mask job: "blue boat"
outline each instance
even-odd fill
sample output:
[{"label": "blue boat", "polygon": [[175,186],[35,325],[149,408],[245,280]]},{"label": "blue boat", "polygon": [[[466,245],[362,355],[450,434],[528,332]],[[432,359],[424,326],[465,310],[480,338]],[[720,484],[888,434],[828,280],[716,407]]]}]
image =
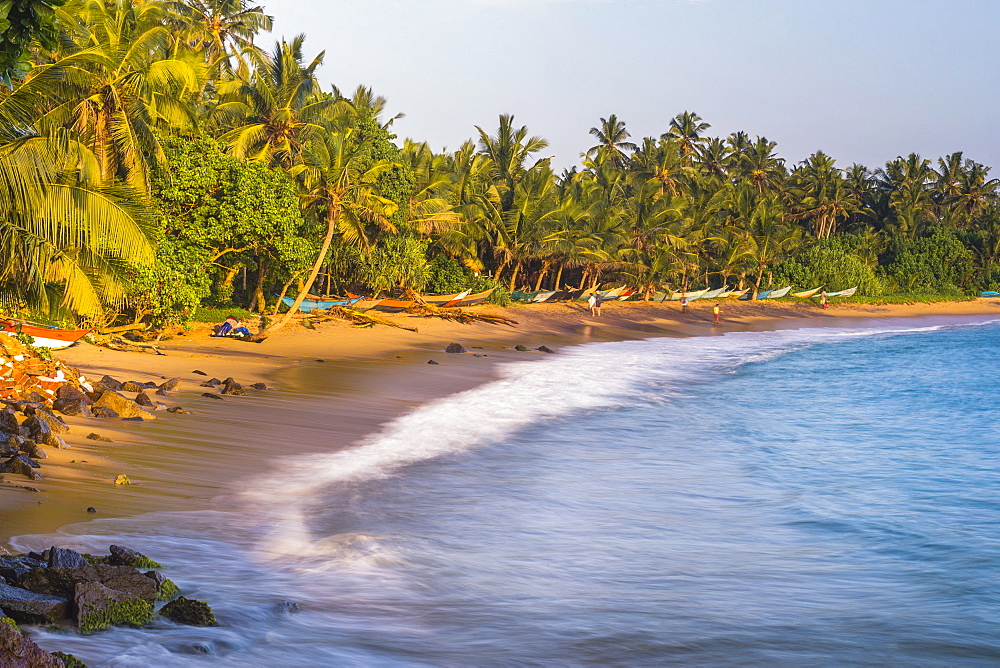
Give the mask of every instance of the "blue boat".
[{"label": "blue boat", "polygon": [[[344,300],[303,300],[298,309],[303,312],[309,312],[313,310],[327,310],[334,306],[350,306],[362,300],[363,296]],[[283,297],[282,300],[285,305],[290,308],[294,305],[295,299],[290,297]]]},{"label": "blue boat", "polygon": [[980,295],[983,297],[989,298],[993,298],[1000,297],[1000,292],[996,291],[985,291]]}]

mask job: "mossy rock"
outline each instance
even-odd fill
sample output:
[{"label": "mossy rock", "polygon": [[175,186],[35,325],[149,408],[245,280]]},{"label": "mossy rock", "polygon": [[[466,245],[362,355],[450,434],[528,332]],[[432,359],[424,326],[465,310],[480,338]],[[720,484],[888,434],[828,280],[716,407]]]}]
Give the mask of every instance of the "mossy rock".
[{"label": "mossy rock", "polygon": [[0,623],[4,623],[9,625],[20,632],[20,628],[15,620],[9,617],[0,617]]},{"label": "mossy rock", "polygon": [[66,668],[87,668],[87,664],[74,655],[72,654],[57,651],[50,654],[53,656],[62,660]]},{"label": "mossy rock", "polygon": [[125,547],[110,545],[111,556],[109,558],[109,564],[129,566],[140,569],[157,569],[162,568],[162,565],[135,550]]},{"label": "mossy rock", "polygon": [[75,598],[76,608],[76,623],[81,633],[88,634],[110,626],[122,626],[141,627],[151,622],[154,616],[152,606],[149,602],[122,592],[110,589],[96,582],[89,582],[77,586]]},{"label": "mossy rock", "polygon": [[159,592],[157,598],[158,601],[169,601],[176,598],[181,595],[181,590],[173,581],[168,578],[166,578],[160,586]]},{"label": "mossy rock", "polygon": [[209,605],[205,602],[186,598],[182,596],[160,608],[159,614],[169,619],[175,623],[201,627],[217,626],[218,622]]},{"label": "mossy rock", "polygon": [[90,564],[99,564],[110,565],[110,557],[106,556],[95,555],[88,553],[83,553],[82,555],[86,561]]}]

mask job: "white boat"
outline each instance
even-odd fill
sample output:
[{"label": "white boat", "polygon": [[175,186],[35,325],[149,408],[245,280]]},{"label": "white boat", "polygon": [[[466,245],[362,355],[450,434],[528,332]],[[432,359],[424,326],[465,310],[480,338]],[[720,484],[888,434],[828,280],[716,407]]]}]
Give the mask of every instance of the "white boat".
[{"label": "white boat", "polygon": [[767,295],[766,299],[775,299],[785,297],[791,291],[791,286],[781,289],[772,291],[771,293]]},{"label": "white boat", "polygon": [[828,298],[835,297],[849,297],[853,296],[858,288],[857,286],[852,288],[837,292],[829,293],[827,295]]}]

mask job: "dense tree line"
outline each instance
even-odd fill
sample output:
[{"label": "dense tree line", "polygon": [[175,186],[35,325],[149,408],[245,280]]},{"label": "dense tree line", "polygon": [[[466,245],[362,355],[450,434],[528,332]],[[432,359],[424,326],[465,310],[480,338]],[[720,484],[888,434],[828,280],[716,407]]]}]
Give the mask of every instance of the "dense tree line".
[{"label": "dense tree line", "polygon": [[842,167],[820,150],[799,164],[787,165],[773,141],[739,132],[718,138],[695,112],[677,114],[662,135],[635,140],[614,114],[597,122],[581,166],[556,174],[549,160],[536,158],[548,144],[506,115],[453,152],[435,153],[426,143],[396,142],[383,100],[364,86],[349,94],[322,87],[315,76],[324,54],[307,58],[302,35],[262,50],[257,37],[271,28],[271,17],[243,0],[27,0],[10,2],[0,52],[11,87],[0,91],[0,251],[4,254],[0,296],[6,313],[31,311],[103,322],[144,319],[167,323],[200,304],[237,305],[277,315],[280,295],[356,292],[450,291],[496,284],[501,300],[506,291],[618,283],[635,284],[646,297],[658,289],[704,287],[860,287],[859,294],[966,294],[1000,287],[1000,210],[990,169],[955,152],[933,162],[911,153],[874,170],[858,164]]}]

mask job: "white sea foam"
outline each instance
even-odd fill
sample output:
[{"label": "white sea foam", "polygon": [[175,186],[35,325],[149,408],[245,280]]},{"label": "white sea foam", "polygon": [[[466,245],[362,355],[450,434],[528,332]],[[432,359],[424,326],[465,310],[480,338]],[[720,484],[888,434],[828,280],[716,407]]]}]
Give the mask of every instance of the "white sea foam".
[{"label": "white sea foam", "polygon": [[[343,546],[341,540],[315,540],[307,526],[307,510],[331,485],[369,480],[390,475],[411,464],[499,442],[536,422],[642,400],[669,401],[672,392],[682,392],[685,385],[739,369],[747,364],[769,360],[805,346],[835,342],[846,337],[900,335],[935,331],[955,324],[936,324],[918,327],[896,326],[863,329],[823,328],[736,333],[719,336],[599,343],[572,348],[542,360],[501,365],[500,379],[470,390],[432,401],[393,421],[351,449],[306,458],[282,467],[280,473],[252,483],[246,495],[260,506],[275,509],[268,523],[275,528],[263,549],[267,556],[278,558],[291,554],[320,556],[338,554]],[[977,326],[997,321],[962,323]]]}]

